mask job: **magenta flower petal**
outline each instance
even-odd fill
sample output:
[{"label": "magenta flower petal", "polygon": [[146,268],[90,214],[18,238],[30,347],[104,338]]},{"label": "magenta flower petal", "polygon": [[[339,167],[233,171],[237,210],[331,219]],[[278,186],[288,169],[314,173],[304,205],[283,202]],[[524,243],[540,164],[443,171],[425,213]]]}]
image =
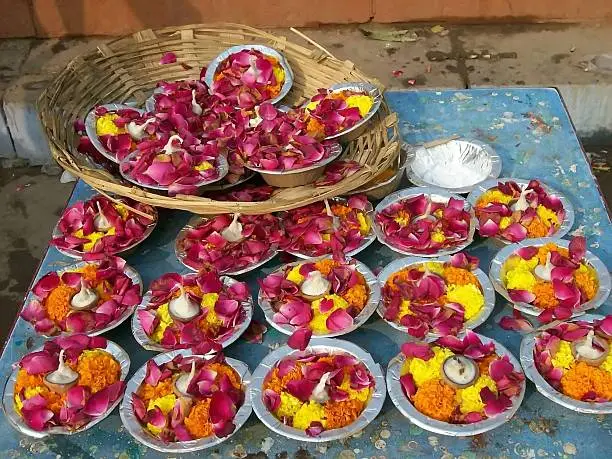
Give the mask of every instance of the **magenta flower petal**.
[{"label": "magenta flower petal", "polygon": [[559,280],[556,279],[552,281],[553,286],[554,294],[556,298],[562,301],[567,301],[572,304],[578,304],[580,297],[580,292],[575,286],[567,284]]},{"label": "magenta flower petal", "polygon": [[132,396],[132,407],[136,416],[138,420],[142,422],[147,414],[144,402],[137,394],[133,393]]},{"label": "magenta flower petal", "polygon": [[337,309],[336,311],[332,312],[326,320],[326,326],[331,332],[339,331],[343,330],[352,326],[354,320],[352,316],[344,309]]},{"label": "magenta flower petal", "polygon": [[42,408],[26,409],[25,404],[22,410],[22,415],[27,425],[31,428],[37,431],[41,431],[45,429],[47,423],[53,418],[54,414],[50,409]]},{"label": "magenta flower petal", "polygon": [[164,53],[160,60],[160,64],[162,65],[174,63],[177,61],[177,57],[175,53],[171,52],[168,52]]},{"label": "magenta flower petal", "polygon": [[409,342],[402,344],[401,350],[404,355],[409,358],[415,357],[425,361],[427,361],[434,356],[434,354],[429,345],[425,343]]},{"label": "magenta flower petal", "polygon": [[612,337],[612,315],[606,315],[602,320],[597,323],[596,328],[597,330],[605,335]]},{"label": "magenta flower petal", "polygon": [[311,437],[317,437],[322,433],[324,429],[322,423],[317,421],[313,421],[310,425],[305,431],[308,436]]},{"label": "magenta flower petal", "polygon": [[77,385],[68,390],[66,397],[67,403],[69,407],[74,408],[84,408],[86,399],[89,394],[87,387]]},{"label": "magenta flower petal", "polygon": [[48,294],[52,290],[59,286],[60,279],[57,272],[50,272],[41,278],[36,284],[33,289],[33,293],[40,298],[45,298]]},{"label": "magenta flower petal", "polygon": [[480,393],[482,401],[485,403],[485,414],[490,417],[497,415],[505,411],[512,406],[512,402],[509,397],[502,394],[496,396],[488,387],[484,387]]},{"label": "magenta flower petal", "polygon": [[490,237],[494,236],[498,233],[499,229],[499,225],[492,220],[488,219],[482,224],[480,224],[479,228],[479,232],[481,236],[486,237]]},{"label": "magenta flower petal", "polygon": [[159,319],[153,310],[139,309],[137,312],[137,317],[144,331],[147,335],[151,335],[154,331],[159,323]]},{"label": "magenta flower petal", "polygon": [[503,358],[497,359],[492,362],[489,366],[489,373],[492,379],[497,382],[509,376],[514,372],[514,368],[512,364],[506,356]]},{"label": "magenta flower petal", "polygon": [[20,315],[25,320],[34,323],[43,320],[46,316],[46,311],[44,307],[40,301],[33,299],[26,305]]},{"label": "magenta flower petal", "polygon": [[538,252],[538,248],[534,246],[528,246],[526,247],[522,247],[515,252],[518,255],[522,258],[526,260],[529,260],[535,256]]},{"label": "magenta flower petal", "polygon": [[158,365],[153,361],[155,360],[151,359],[147,362],[147,369],[146,376],[144,382],[152,386],[157,386],[162,376],[162,372]]},{"label": "magenta flower petal", "polygon": [[21,359],[20,366],[32,375],[43,374],[53,371],[58,367],[59,363],[57,357],[46,351],[39,351],[28,354]]},{"label": "magenta flower petal", "polygon": [[215,312],[219,315],[225,317],[233,317],[233,315],[237,313],[240,306],[239,302],[235,300],[225,300],[219,299],[216,303],[214,307]]},{"label": "magenta flower petal", "polygon": [[178,442],[190,441],[193,439],[191,435],[183,423],[182,423],[175,425],[173,428],[174,434]]},{"label": "magenta flower petal", "polygon": [[466,414],[464,419],[466,423],[470,424],[473,423],[479,422],[486,418],[480,413],[478,412],[471,412],[467,414]]},{"label": "magenta flower petal", "polygon": [[530,332],[534,331],[534,327],[527,319],[523,318],[518,318],[510,316],[505,316],[500,319],[499,323],[500,327],[506,330],[525,332]]},{"label": "magenta flower petal", "polygon": [[521,290],[511,289],[507,291],[509,296],[512,301],[517,302],[532,303],[536,297],[533,293],[526,290]]},{"label": "magenta flower petal", "polygon": [[402,375],[399,380],[403,391],[405,395],[409,398],[413,397],[416,394],[417,388],[412,375],[409,373],[405,373],[407,374]]},{"label": "magenta flower petal", "polygon": [[61,277],[61,281],[69,286],[73,288],[76,288],[80,283],[82,276],[82,274],[77,272],[64,272]]},{"label": "magenta flower petal", "polygon": [[236,413],[236,407],[231,397],[225,393],[218,391],[213,393],[211,398],[209,414],[211,422],[214,424],[224,421],[231,421],[234,417]]},{"label": "magenta flower petal", "polygon": [[317,384],[317,382],[306,379],[301,379],[297,380],[292,380],[286,383],[286,388],[289,393],[303,402],[307,402],[311,396],[312,392]]},{"label": "magenta flower petal", "polygon": [[570,258],[573,262],[578,263],[585,256],[586,252],[586,240],[584,236],[574,236],[570,242],[569,246],[569,250]]},{"label": "magenta flower petal", "polygon": [[287,344],[293,349],[301,350],[301,351],[305,350],[309,343],[312,336],[312,331],[308,328],[297,328],[289,338]]},{"label": "magenta flower petal", "polygon": [[477,269],[479,265],[479,259],[468,254],[464,252],[458,252],[460,253],[453,254],[450,259],[450,262],[453,267],[466,269],[473,270]]},{"label": "magenta flower petal", "polygon": [[263,400],[264,404],[269,411],[273,412],[277,410],[280,405],[281,401],[280,395],[276,392],[270,389],[266,389],[263,394]]},{"label": "magenta flower petal", "polygon": [[90,416],[95,417],[99,416],[105,413],[109,406],[111,402],[110,397],[110,392],[105,388],[94,394],[88,399],[83,410],[84,413]]},{"label": "magenta flower petal", "polygon": [[146,415],[146,421],[150,424],[159,429],[165,428],[167,423],[167,417],[163,413],[159,407],[154,407],[153,409],[148,411]]},{"label": "magenta flower petal", "polygon": [[527,229],[519,223],[513,223],[502,231],[501,235],[506,239],[512,242],[518,242],[524,240],[527,236]]}]

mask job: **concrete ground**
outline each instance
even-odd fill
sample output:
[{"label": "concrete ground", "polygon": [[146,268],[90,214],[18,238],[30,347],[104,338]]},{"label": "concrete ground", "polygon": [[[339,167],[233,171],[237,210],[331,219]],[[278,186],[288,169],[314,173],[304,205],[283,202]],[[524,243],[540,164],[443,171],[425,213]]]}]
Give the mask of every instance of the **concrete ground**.
[{"label": "concrete ground", "polygon": [[[378,78],[390,89],[465,88],[488,86],[556,86],[560,88],[581,139],[592,156],[592,164],[609,203],[612,196],[612,177],[609,151],[612,146],[612,111],[607,108],[612,97],[612,58],[606,61],[605,53],[612,53],[612,26],[534,25],[442,26],[438,25],[382,26],[369,24],[361,27],[328,27],[303,31],[338,58],[349,59],[367,73]],[[23,162],[18,158],[25,158],[36,164],[45,163],[48,153],[36,116],[34,102],[41,90],[72,58],[95,47],[105,40],[98,38],[51,40],[0,40],[0,98],[2,105],[0,120],[0,156],[4,168],[0,170],[0,292],[4,312],[0,317],[0,343],[5,339],[35,270],[46,248],[52,229],[72,189],[72,184],[60,184],[58,176],[42,174],[39,167],[5,168]],[[276,31],[297,42],[301,40],[288,30]]]}]

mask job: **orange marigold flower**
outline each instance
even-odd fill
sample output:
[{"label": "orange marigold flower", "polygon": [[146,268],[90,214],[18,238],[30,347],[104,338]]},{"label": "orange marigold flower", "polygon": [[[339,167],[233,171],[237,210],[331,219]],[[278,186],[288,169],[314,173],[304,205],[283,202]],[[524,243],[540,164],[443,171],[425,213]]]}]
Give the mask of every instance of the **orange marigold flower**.
[{"label": "orange marigold flower", "polygon": [[47,407],[56,414],[58,414],[64,404],[66,396],[62,394],[52,391],[45,386],[43,375],[29,375],[26,370],[22,368],[18,372],[14,388],[14,394],[20,394],[25,389],[36,387],[40,387],[42,389],[37,393],[47,401]]},{"label": "orange marigold flower", "polygon": [[408,282],[408,275],[409,269],[403,269],[394,273],[388,278],[386,283],[391,289],[395,291],[400,289],[394,284],[399,283]]},{"label": "orange marigold flower", "polygon": [[274,368],[274,369],[266,384],[266,388],[270,388],[276,392],[279,393],[285,389],[286,385],[289,381],[294,380],[302,379],[303,377],[301,369],[301,365],[298,363],[295,368],[288,373],[284,376],[282,378],[278,376],[279,371],[278,367]]},{"label": "orange marigold flower", "polygon": [[324,259],[315,263],[315,266],[314,264],[316,270],[321,272],[324,276],[327,276],[331,271],[334,267],[338,266],[338,262],[337,262],[332,259]]},{"label": "orange marigold flower", "polygon": [[217,372],[217,373],[226,375],[229,379],[231,383],[235,388],[240,389],[242,386],[240,378],[238,374],[233,368],[226,364],[218,363],[212,363],[207,365],[211,369]]},{"label": "orange marigold flower", "polygon": [[481,375],[488,376],[489,374],[489,365],[494,361],[498,359],[497,355],[493,354],[491,355],[485,356],[485,357],[477,362],[479,368],[480,374]]},{"label": "orange marigold flower", "polygon": [[365,285],[361,284],[357,284],[347,290],[343,297],[350,305],[361,311],[367,302],[368,300],[368,293]]},{"label": "orange marigold flower", "polygon": [[537,255],[539,260],[539,263],[543,265],[546,263],[547,254],[552,251],[556,251],[561,255],[565,257],[569,257],[569,252],[567,249],[560,247],[553,243],[548,243],[539,247]]},{"label": "orange marigold flower", "polygon": [[213,431],[213,427],[209,420],[209,414],[210,400],[209,398],[202,400],[195,403],[184,421],[185,426],[191,435],[195,438],[203,438],[212,435]]},{"label": "orange marigold flower", "polygon": [[612,374],[600,368],[591,366],[583,362],[578,362],[567,371],[563,375],[561,379],[561,388],[563,393],[575,399],[581,400],[587,393],[592,392],[609,401],[612,400]]},{"label": "orange marigold flower", "polygon": [[413,400],[415,408],[427,416],[445,422],[449,422],[453,413],[457,407],[457,403],[455,398],[456,392],[453,388],[436,379],[432,379],[422,384],[418,389]]},{"label": "orange marigold flower", "polygon": [[444,268],[443,275],[448,284],[453,284],[462,285],[473,284],[479,286],[479,282],[476,276],[471,272],[466,269],[453,267],[454,266],[448,266]]},{"label": "orange marigold flower", "polygon": [[71,311],[70,304],[71,297],[78,291],[62,283],[60,283],[57,287],[50,292],[44,303],[47,313],[50,319],[59,322],[65,319]]},{"label": "orange marigold flower", "polygon": [[326,421],[326,429],[334,429],[344,427],[354,422],[359,416],[363,410],[364,404],[362,401],[353,399],[336,402],[329,402],[326,404],[324,409]]},{"label": "orange marigold flower", "polygon": [[159,382],[156,387],[146,383],[142,384],[137,394],[142,398],[146,406],[150,400],[157,399],[173,393],[173,382],[172,378],[168,378],[164,380]]},{"label": "orange marigold flower", "polygon": [[336,216],[341,217],[345,217],[352,211],[351,207],[350,207],[346,205],[337,204],[331,206],[332,213]]},{"label": "orange marigold flower", "polygon": [[535,238],[542,237],[546,237],[548,233],[549,229],[538,217],[534,217],[529,224],[526,225],[527,233],[528,237]]},{"label": "orange marigold flower", "polygon": [[580,272],[576,271],[574,277],[577,286],[580,290],[583,295],[589,300],[593,298],[597,292],[598,288],[598,284],[597,280],[592,277],[588,272]]},{"label": "orange marigold flower", "polygon": [[553,286],[551,282],[538,281],[533,288],[533,292],[536,297],[534,304],[538,307],[544,309],[548,309],[557,307],[559,303],[557,299],[554,294],[554,290]]},{"label": "orange marigold flower", "polygon": [[93,394],[118,381],[120,377],[121,368],[118,362],[108,352],[94,350],[94,351],[86,351],[80,355],[76,370],[79,374],[78,384],[84,386],[89,387]]},{"label": "orange marigold flower", "polygon": [[14,393],[20,393],[23,389],[28,388],[39,386],[44,386],[43,375],[30,375],[25,369],[21,368],[18,372],[14,388]]},{"label": "orange marigold flower", "polygon": [[81,273],[85,280],[89,282],[90,283],[94,283],[97,279],[97,267],[94,265],[89,264],[91,265],[86,265],[81,271]]}]

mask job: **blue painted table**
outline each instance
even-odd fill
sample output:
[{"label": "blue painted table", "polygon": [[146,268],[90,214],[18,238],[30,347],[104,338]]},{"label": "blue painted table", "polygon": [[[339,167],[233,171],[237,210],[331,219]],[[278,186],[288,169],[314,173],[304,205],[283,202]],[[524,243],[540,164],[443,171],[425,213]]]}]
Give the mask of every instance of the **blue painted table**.
[{"label": "blue painted table", "polygon": [[[538,178],[567,194],[576,208],[575,229],[583,230],[587,237],[589,248],[608,265],[611,261],[612,234],[609,216],[560,97],[554,89],[517,89],[489,90],[389,92],[386,97],[392,108],[399,113],[402,138],[409,143],[422,142],[455,134],[477,138],[492,145],[503,159],[502,176]],[[465,457],[496,456],[528,458],[550,456],[602,457],[603,451],[612,449],[612,417],[579,414],[557,406],[541,395],[528,383],[527,393],[519,411],[511,421],[494,431],[464,439],[435,435],[410,424],[387,399],[381,414],[363,432],[346,440],[317,445],[301,443],[278,436],[261,424],[254,414],[240,432],[217,448],[198,454],[211,457],[294,457],[305,458],[321,456],[349,458],[378,457]],[[43,440],[35,440],[18,434],[11,429],[4,418],[0,419],[0,449],[2,457],[25,457],[37,452],[42,457],[98,458],[167,457],[138,444],[122,427],[117,409],[109,417],[92,429],[76,436],[56,436]],[[163,273],[182,269],[173,252],[174,238],[189,217],[188,213],[162,210],[158,227],[137,253],[127,259],[140,272],[146,285]],[[366,349],[384,366],[398,351],[403,337],[375,315],[365,326],[345,337]],[[4,378],[9,374],[11,364],[42,341],[21,318],[16,324],[0,360]],[[261,346],[239,340],[228,348],[227,354],[248,363],[252,371],[263,357],[287,338],[270,327]],[[499,340],[517,356],[521,336],[501,329],[496,325],[500,317],[511,312],[500,300],[493,314],[477,331]],[[105,336],[127,349],[132,360],[131,374],[155,354],[142,350],[132,337],[128,322]],[[380,268],[399,256],[376,242],[357,257],[373,269]],[[477,240],[467,251],[479,257],[485,270],[497,249],[492,242]],[[35,280],[51,269],[56,269],[72,262],[52,248],[47,252]],[[241,276],[257,292],[256,280],[276,268],[280,263],[277,257],[256,272]],[[79,181],[70,202],[89,197],[93,190]],[[610,314],[612,304],[610,300],[599,311]],[[255,319],[263,321],[263,314],[257,309]]]}]

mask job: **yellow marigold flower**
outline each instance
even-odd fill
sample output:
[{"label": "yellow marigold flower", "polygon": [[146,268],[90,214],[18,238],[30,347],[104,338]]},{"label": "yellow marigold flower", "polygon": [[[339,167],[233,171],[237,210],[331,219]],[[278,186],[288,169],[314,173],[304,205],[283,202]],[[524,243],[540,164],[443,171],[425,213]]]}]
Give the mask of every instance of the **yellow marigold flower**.
[{"label": "yellow marigold flower", "polygon": [[561,339],[558,350],[552,358],[552,363],[554,367],[563,369],[568,370],[574,362],[575,360],[572,352],[570,343]]},{"label": "yellow marigold flower", "polygon": [[490,190],[484,193],[480,198],[477,203],[477,207],[484,207],[491,203],[495,203],[508,204],[513,200],[512,196],[507,195],[496,189]]},{"label": "yellow marigold flower", "polygon": [[478,287],[473,284],[467,284],[463,285],[448,285],[446,294],[447,301],[461,304],[464,308],[464,317],[466,321],[478,315],[484,305],[484,296]]},{"label": "yellow marigold flower", "polygon": [[608,354],[605,360],[600,366],[601,369],[606,371],[610,373],[612,373],[612,353],[608,353]]},{"label": "yellow marigold flower", "polygon": [[115,119],[119,118],[119,115],[114,113],[107,113],[97,118],[96,123],[96,132],[98,136],[111,135],[118,135],[126,132],[123,128],[119,128],[114,122]]},{"label": "yellow marigold flower", "polygon": [[438,231],[434,231],[431,235],[431,240],[434,242],[439,243],[443,243],[446,239],[446,238],[442,232],[443,231],[436,230]]},{"label": "yellow marigold flower", "polygon": [[115,209],[120,215],[123,220],[125,220],[128,218],[129,214],[129,210],[122,205],[118,204],[113,204],[113,206]]},{"label": "yellow marigold flower", "polygon": [[371,223],[368,217],[361,212],[357,212],[357,220],[358,218],[360,232],[363,234],[367,234],[370,230],[371,226]]},{"label": "yellow marigold flower", "polygon": [[509,289],[526,290],[531,291],[536,283],[537,281],[534,275],[529,271],[518,269],[509,270],[506,274],[506,288]]},{"label": "yellow marigold flower", "polygon": [[362,94],[358,94],[356,95],[352,95],[346,98],[346,102],[349,107],[355,107],[359,108],[360,115],[363,117],[369,112],[373,105],[373,100],[371,96]]},{"label": "yellow marigold flower", "polygon": [[167,327],[171,325],[174,322],[169,313],[168,306],[169,308],[168,302],[159,306],[156,311],[156,314],[160,321],[158,325],[150,337],[156,342],[160,342]]},{"label": "yellow marigold flower", "polygon": [[275,413],[277,417],[281,418],[283,417],[287,417],[289,418],[294,417],[298,410],[302,407],[303,403],[297,398],[288,393],[284,391],[280,393],[281,402]]},{"label": "yellow marigold flower", "polygon": [[424,382],[434,379],[441,379],[441,366],[445,359],[455,354],[448,349],[437,346],[433,346],[434,357],[433,357],[426,361],[418,358],[407,359],[404,364],[401,370],[401,374],[411,373],[412,376],[417,387],[421,386]]},{"label": "yellow marigold flower", "polygon": [[456,395],[457,401],[460,405],[460,409],[463,414],[466,414],[472,412],[481,412],[484,408],[485,405],[481,399],[480,392],[484,387],[488,387],[492,392],[497,393],[497,387],[495,381],[488,376],[479,376],[477,381],[473,385],[463,389],[458,389]]},{"label": "yellow marigold flower", "polygon": [[426,267],[429,271],[429,272],[443,276],[444,272],[444,264],[439,262],[425,262],[420,266],[419,266],[418,270],[424,272]]},{"label": "yellow marigold flower", "polygon": [[305,278],[300,272],[301,265],[298,264],[289,271],[286,277],[289,281],[293,282],[299,285],[305,280]]},{"label": "yellow marigold flower", "polygon": [[339,309],[346,309],[349,307],[349,303],[343,298],[335,294],[333,294],[324,296],[324,299],[328,299],[332,301],[333,305],[331,309],[324,313],[320,313],[320,306],[321,300],[316,300],[312,302],[313,317],[309,325],[314,334],[324,334],[329,331],[326,325],[326,321],[331,313]]},{"label": "yellow marigold flower", "polygon": [[407,211],[403,210],[400,210],[395,217],[394,220],[397,223],[401,226],[406,226],[410,223],[410,219],[411,219],[410,215]]},{"label": "yellow marigold flower", "polygon": [[549,209],[542,205],[538,205],[536,209],[536,214],[544,224],[548,227],[555,226],[555,227],[559,225],[559,220],[555,212]]},{"label": "yellow marigold flower", "polygon": [[90,242],[84,243],[83,246],[84,251],[90,251],[98,240],[105,236],[110,235],[114,235],[116,231],[115,227],[111,227],[107,232],[93,232],[88,235],[84,235],[82,229],[75,231],[74,236],[85,239],[89,239]]},{"label": "yellow marigold flower", "polygon": [[195,170],[200,171],[204,171],[213,168],[213,166],[210,162],[206,161],[204,161],[198,165],[194,167]]},{"label": "yellow marigold flower", "polygon": [[507,217],[503,217],[500,219],[499,228],[502,230],[506,229],[513,221],[512,217],[508,216]]},{"label": "yellow marigold flower", "polygon": [[400,305],[397,318],[400,319],[406,315],[411,315],[415,314],[411,311],[410,306],[411,304],[409,300],[403,299]]},{"label": "yellow marigold flower", "polygon": [[358,390],[352,389],[350,386],[350,377],[346,374],[341,385],[338,387],[342,390],[348,393],[349,398],[352,400],[358,400],[365,403],[369,400],[370,394],[370,388],[368,387]]},{"label": "yellow marigold flower", "polygon": [[320,422],[325,427],[326,424],[324,407],[320,404],[314,401],[310,401],[302,405],[293,418],[293,427],[301,430],[305,430],[310,426],[312,422]]}]

